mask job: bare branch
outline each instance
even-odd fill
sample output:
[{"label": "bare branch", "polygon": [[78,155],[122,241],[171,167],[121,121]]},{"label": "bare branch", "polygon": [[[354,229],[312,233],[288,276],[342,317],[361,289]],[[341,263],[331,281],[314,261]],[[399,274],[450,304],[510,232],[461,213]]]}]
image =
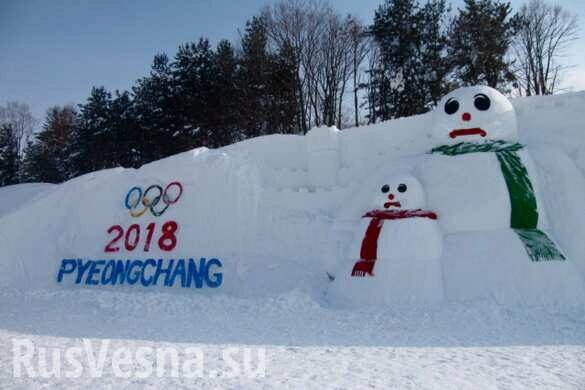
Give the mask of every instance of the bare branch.
[{"label": "bare branch", "polygon": [[566,49],[578,38],[578,28],[577,17],[560,6],[552,6],[541,0],[532,0],[522,7],[519,14],[520,20],[519,30],[514,45],[515,56],[518,65],[515,70],[519,83],[520,89],[525,91],[525,95],[543,95],[555,93],[558,89],[559,81],[566,66],[562,65],[560,60],[565,54]]}]

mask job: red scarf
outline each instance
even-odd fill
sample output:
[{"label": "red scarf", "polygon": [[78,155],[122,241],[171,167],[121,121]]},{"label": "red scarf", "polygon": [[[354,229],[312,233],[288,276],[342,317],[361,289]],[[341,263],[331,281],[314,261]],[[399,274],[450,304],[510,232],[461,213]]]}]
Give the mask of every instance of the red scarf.
[{"label": "red scarf", "polygon": [[369,224],[362,242],[360,253],[360,259],[354,266],[351,275],[363,277],[367,274],[374,277],[373,272],[374,266],[377,259],[377,253],[378,239],[385,220],[390,220],[410,218],[429,218],[437,221],[437,215],[433,212],[418,209],[416,210],[373,210],[365,214],[362,218],[372,218]]}]

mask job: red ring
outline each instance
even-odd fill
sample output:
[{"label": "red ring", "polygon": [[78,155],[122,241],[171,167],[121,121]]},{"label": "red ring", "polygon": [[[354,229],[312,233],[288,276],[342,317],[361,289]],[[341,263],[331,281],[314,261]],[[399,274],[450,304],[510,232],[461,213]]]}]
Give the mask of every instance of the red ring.
[{"label": "red ring", "polygon": [[[174,204],[181,198],[183,191],[183,187],[181,183],[177,181],[176,181],[169,183],[165,188],[165,189],[163,193],[163,197],[165,201],[165,203],[169,205]],[[175,185],[179,187],[180,191],[177,197],[172,201],[170,201],[167,195],[167,190],[173,185]]]}]

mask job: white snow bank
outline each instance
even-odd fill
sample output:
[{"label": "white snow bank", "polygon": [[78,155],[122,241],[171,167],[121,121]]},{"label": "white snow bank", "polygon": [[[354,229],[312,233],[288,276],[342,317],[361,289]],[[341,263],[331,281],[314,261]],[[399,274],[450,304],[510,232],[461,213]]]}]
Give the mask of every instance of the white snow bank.
[{"label": "white snow bank", "polygon": [[1,187],[0,188],[0,217],[25,205],[37,198],[51,189],[55,187],[53,184],[43,183],[29,183],[23,184]]},{"label": "white snow bank", "polygon": [[[389,274],[392,288],[372,287],[371,293],[382,302],[457,300],[494,298],[502,303],[561,301],[570,296],[582,300],[585,275],[585,215],[584,158],[580,157],[585,145],[582,111],[583,94],[541,98],[517,99],[512,102],[517,109],[520,139],[528,146],[522,157],[534,182],[539,206],[540,224],[561,245],[568,261],[533,264],[507,231],[503,232],[511,210],[502,177],[493,173],[497,162],[490,158],[468,159],[463,156],[446,158],[426,154],[433,145],[431,135],[432,113],[348,130],[318,129],[306,137],[273,135],[250,140],[217,150],[198,149],[146,165],[138,170],[113,169],[89,174],[60,185],[25,207],[14,208],[0,219],[0,288],[80,288],[165,291],[244,296],[270,296],[297,288],[321,295],[328,289],[328,274],[344,281],[365,228],[361,219],[384,184],[396,174],[414,174],[426,190],[427,208],[437,213],[442,241],[442,254],[430,262],[411,265],[403,259],[380,265],[380,275]],[[137,185],[144,193],[151,185],[165,186],[180,181],[183,191],[180,199],[170,204],[164,215],[157,216],[147,209],[142,216],[133,217],[125,204],[129,191]],[[165,271],[155,261],[167,266],[172,259],[188,268],[190,258],[198,265],[196,277],[222,276],[218,288],[181,288],[180,283],[164,286]],[[109,261],[137,261],[136,266],[125,269],[130,273],[137,272],[139,282],[102,286]],[[158,243],[166,222],[177,222],[176,245],[164,251]],[[367,294],[366,290],[333,287],[345,292],[347,300]],[[105,247],[117,236],[116,225],[122,229],[122,238],[114,243],[117,252],[105,252]],[[141,285],[160,271],[160,284],[145,286]],[[403,240],[405,245],[433,246],[428,242]],[[76,268],[93,259],[85,273]],[[181,270],[173,269],[175,280],[182,280]],[[219,260],[221,267],[200,261]],[[414,286],[425,293],[416,297]],[[150,228],[153,233],[146,251]],[[62,283],[56,283],[61,269]],[[64,269],[62,260],[71,260]],[[490,234],[473,235],[480,230]],[[384,285],[381,277],[375,282]]]}]

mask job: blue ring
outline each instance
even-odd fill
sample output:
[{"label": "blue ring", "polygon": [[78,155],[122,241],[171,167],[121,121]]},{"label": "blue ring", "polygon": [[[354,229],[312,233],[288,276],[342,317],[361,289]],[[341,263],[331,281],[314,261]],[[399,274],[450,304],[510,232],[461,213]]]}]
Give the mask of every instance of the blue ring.
[{"label": "blue ring", "polygon": [[[143,191],[140,187],[136,186],[132,188],[128,191],[128,192],[125,199],[125,205],[128,210],[132,210],[132,209],[129,204],[129,200],[130,196],[134,190],[138,190],[139,192],[139,199],[141,199],[143,195]],[[135,208],[140,202],[140,201],[134,206]]]}]

